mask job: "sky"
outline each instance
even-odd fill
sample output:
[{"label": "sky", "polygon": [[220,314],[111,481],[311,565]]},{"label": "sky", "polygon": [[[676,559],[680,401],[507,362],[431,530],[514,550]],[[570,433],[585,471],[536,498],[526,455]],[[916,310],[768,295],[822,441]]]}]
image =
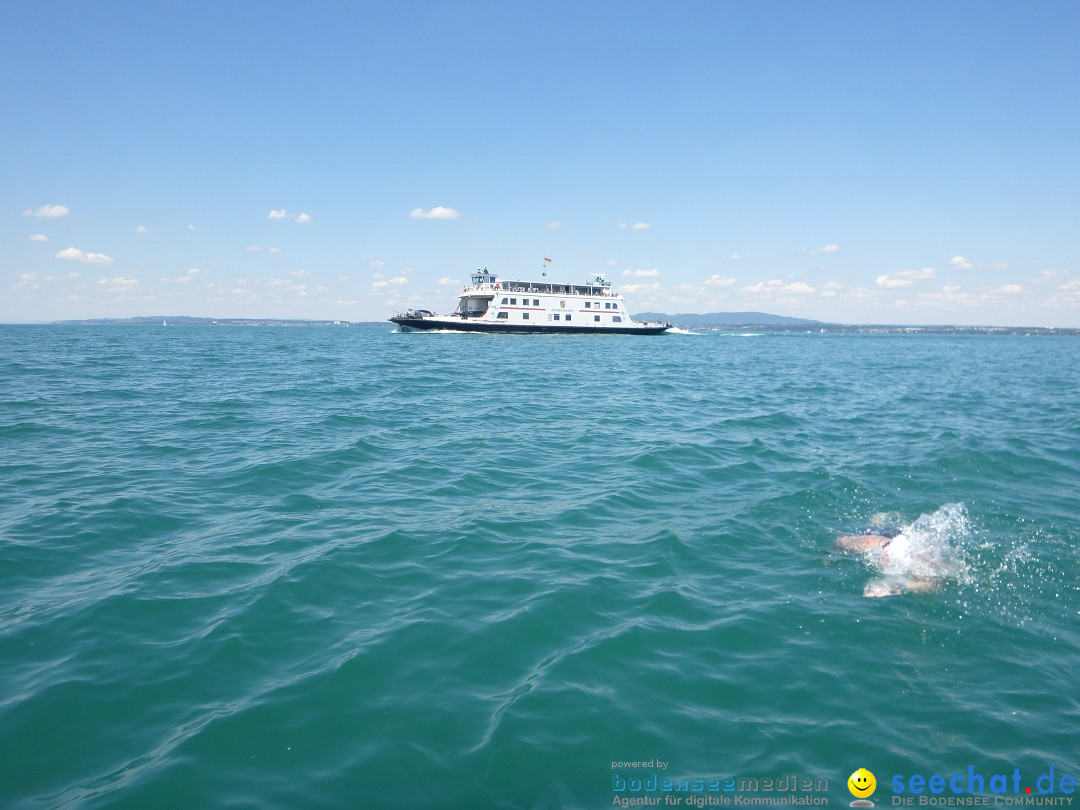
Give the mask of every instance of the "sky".
[{"label": "sky", "polygon": [[690,313],[756,311],[848,324],[933,324],[1080,327],[1080,2],[747,0],[376,2],[108,2],[7,0],[0,13],[0,323],[150,315],[380,320],[411,306],[450,312],[471,271],[484,266],[500,276],[580,282],[601,272],[625,295],[631,312]]}]

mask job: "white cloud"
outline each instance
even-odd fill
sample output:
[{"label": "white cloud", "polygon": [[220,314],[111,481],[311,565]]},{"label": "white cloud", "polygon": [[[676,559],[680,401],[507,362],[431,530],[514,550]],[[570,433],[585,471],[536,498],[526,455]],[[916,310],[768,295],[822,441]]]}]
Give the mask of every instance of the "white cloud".
[{"label": "white cloud", "polygon": [[295,294],[301,296],[307,296],[307,289],[306,285],[296,283],[287,279],[271,278],[268,284],[275,289]]},{"label": "white cloud", "polygon": [[23,212],[24,215],[29,216],[48,218],[55,218],[65,216],[69,213],[69,209],[63,205],[47,205],[42,206],[35,210],[27,210]]},{"label": "white cloud", "polygon": [[[188,270],[185,275],[175,278],[164,277],[162,280],[167,283],[190,283],[194,278],[197,275],[201,272],[200,268],[195,267]],[[212,288],[214,285],[210,284]]]},{"label": "white cloud", "polygon": [[843,285],[835,281],[829,281],[825,283],[820,295],[823,297],[830,298],[837,296],[843,288]]},{"label": "white cloud", "polygon": [[120,276],[112,279],[104,278],[97,281],[98,286],[106,289],[110,292],[120,293],[133,291],[140,286],[140,280]]},{"label": "white cloud", "polygon": [[897,288],[913,286],[914,281],[932,279],[936,277],[936,271],[930,267],[916,269],[909,269],[900,271],[892,275],[879,275],[876,282],[879,287],[886,288]]},{"label": "white cloud", "polygon": [[43,234],[34,234],[29,237],[30,241],[39,242],[50,242],[49,238]]},{"label": "white cloud", "polygon": [[551,229],[556,229],[561,227],[562,223],[559,221],[553,221],[548,223],[547,227]]},{"label": "white cloud", "polygon": [[90,264],[108,265],[114,263],[114,260],[106,255],[98,253],[86,253],[72,246],[57,253],[55,258],[59,259],[72,260]]},{"label": "white cloud", "polygon": [[310,270],[299,270],[291,273],[292,277],[308,277],[312,274]]},{"label": "white cloud", "polygon": [[759,282],[753,285],[748,285],[741,288],[743,292],[756,293],[768,293],[778,290],[783,287],[783,281],[779,279],[774,279],[767,282]]},{"label": "white cloud", "polygon": [[300,224],[306,224],[311,222],[312,220],[311,216],[305,213],[301,213],[298,215],[290,215],[286,209],[278,209],[276,210],[271,210],[267,217],[270,219],[282,219],[291,218],[296,222]]},{"label": "white cloud", "polygon": [[640,269],[634,270],[627,269],[622,272],[622,276],[627,277],[656,277],[661,275],[660,271],[654,267],[653,269],[645,270]]},{"label": "white cloud", "polygon": [[1022,286],[1017,284],[1007,284],[998,288],[997,292],[1008,294],[1018,294],[1024,291]]},{"label": "white cloud", "polygon": [[[389,288],[408,284],[408,280],[402,274],[392,278],[387,278],[381,274],[377,273],[373,277],[377,280],[373,282],[371,289],[373,293],[381,293],[389,289]],[[409,271],[405,270],[403,273]]]},{"label": "white cloud", "polygon": [[427,211],[421,208],[417,208],[412,210],[409,215],[412,218],[435,219],[455,219],[460,216],[460,212],[451,208],[441,206],[437,206]]},{"label": "white cloud", "polygon": [[900,288],[913,286],[914,282],[911,279],[890,277],[889,275],[878,275],[876,282],[879,287],[886,288]]},{"label": "white cloud", "polygon": [[1036,284],[1052,284],[1069,277],[1069,271],[1060,271],[1046,270],[1041,273],[1039,277],[1035,281]]},{"label": "white cloud", "polygon": [[978,301],[971,293],[963,292],[958,285],[950,285],[942,288],[940,292],[922,292],[917,295],[917,300],[920,305],[939,307],[948,307],[960,305],[967,306],[977,305]]},{"label": "white cloud", "polygon": [[739,260],[742,258],[740,254],[735,253],[730,256],[731,261],[732,260]]},{"label": "white cloud", "polygon": [[746,293],[761,294],[768,296],[785,293],[801,295],[807,295],[816,293],[815,288],[803,282],[794,282],[786,284],[782,279],[773,279],[768,281],[742,287],[741,291]]},{"label": "white cloud", "polygon": [[136,232],[139,233],[151,233],[150,229],[145,226],[141,225],[136,228]]},{"label": "white cloud", "polygon": [[646,284],[648,283],[635,284],[623,285],[619,288],[619,292],[631,295],[638,294],[646,294],[659,291],[661,285],[658,283]]},{"label": "white cloud", "polygon": [[267,249],[267,252],[272,255],[280,254],[283,250],[279,247],[272,247]]},{"label": "white cloud", "polygon": [[830,253],[836,252],[839,250],[839,246],[836,244],[829,244],[817,249],[813,249],[809,251],[811,254]]},{"label": "white cloud", "polygon": [[652,226],[644,222],[636,222],[632,227],[633,230],[646,230],[651,229]]},{"label": "white cloud", "polygon": [[443,286],[455,286],[461,283],[448,277],[444,277],[438,280],[437,284]]},{"label": "white cloud", "polygon": [[385,262],[380,260],[374,260],[369,263],[369,267],[380,269],[385,267]]},{"label": "white cloud", "polygon": [[931,266],[918,269],[912,269],[901,271],[897,275],[918,280],[923,280],[936,278],[936,271]]},{"label": "white cloud", "polygon": [[949,260],[951,264],[958,269],[969,270],[973,268],[973,264],[968,260],[962,256],[958,255]]},{"label": "white cloud", "polygon": [[718,274],[714,274],[705,283],[706,286],[711,287],[724,287],[733,285],[735,282],[735,278],[723,276]]},{"label": "white cloud", "polygon": [[249,246],[244,249],[248,252],[258,252],[262,250],[263,249],[259,246]]},{"label": "white cloud", "polygon": [[20,275],[20,280],[12,286],[15,289],[35,289],[39,286],[36,281],[37,278],[36,273],[24,273]]}]

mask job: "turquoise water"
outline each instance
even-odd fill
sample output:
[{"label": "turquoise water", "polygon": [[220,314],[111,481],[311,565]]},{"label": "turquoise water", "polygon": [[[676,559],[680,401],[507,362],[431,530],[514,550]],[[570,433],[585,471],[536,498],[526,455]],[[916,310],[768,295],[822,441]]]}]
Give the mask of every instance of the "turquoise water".
[{"label": "turquoise water", "polygon": [[[652,773],[675,778],[811,778],[832,806],[848,805],[847,775],[864,766],[878,776],[877,806],[890,804],[892,776],[1020,773],[1027,787],[1048,770],[1080,777],[1080,559],[1080,344],[1074,338],[816,334],[616,336],[500,336],[398,333],[375,326],[348,329],[83,327],[0,327],[0,806],[8,808],[600,808],[647,791]],[[882,511],[911,522],[946,508],[958,517],[941,538],[963,566],[924,592],[865,599],[863,589],[880,574],[864,558],[834,550],[836,536],[865,531]],[[667,795],[683,807],[712,795],[705,789]]]}]

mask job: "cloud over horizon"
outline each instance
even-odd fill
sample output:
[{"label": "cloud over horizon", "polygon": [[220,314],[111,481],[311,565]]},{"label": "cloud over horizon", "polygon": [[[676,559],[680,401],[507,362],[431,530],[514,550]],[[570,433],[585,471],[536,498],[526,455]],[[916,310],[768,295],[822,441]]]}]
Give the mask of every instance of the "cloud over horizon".
[{"label": "cloud over horizon", "polygon": [[916,280],[924,280],[936,278],[936,271],[931,267],[903,270],[891,275],[887,274],[879,275],[876,280],[877,286],[883,288],[893,288],[912,287]]},{"label": "cloud over horizon", "polygon": [[59,259],[78,261],[82,263],[104,265],[112,264],[115,260],[105,254],[97,253],[88,253],[73,247],[69,247],[57,253],[54,258]]},{"label": "cloud over horizon", "polygon": [[52,205],[46,204],[34,210],[24,210],[22,215],[47,218],[56,218],[65,216],[69,214],[69,209],[63,205]]},{"label": "cloud over horizon", "polygon": [[433,219],[455,219],[461,216],[460,211],[447,207],[441,206],[437,206],[429,210],[425,210],[421,208],[415,208],[409,213],[410,218]]}]

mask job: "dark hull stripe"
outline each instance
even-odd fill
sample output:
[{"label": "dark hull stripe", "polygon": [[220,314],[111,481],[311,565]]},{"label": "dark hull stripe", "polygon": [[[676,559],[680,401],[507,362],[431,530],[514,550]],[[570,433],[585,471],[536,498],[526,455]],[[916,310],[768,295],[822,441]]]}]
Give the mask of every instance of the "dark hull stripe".
[{"label": "dark hull stripe", "polygon": [[435,330],[440,329],[469,332],[533,334],[570,333],[658,335],[670,328],[668,324],[641,327],[615,326],[592,327],[588,326],[501,324],[488,322],[463,320],[459,322],[434,322],[430,320],[418,318],[392,317],[391,321],[403,327],[418,330]]}]

